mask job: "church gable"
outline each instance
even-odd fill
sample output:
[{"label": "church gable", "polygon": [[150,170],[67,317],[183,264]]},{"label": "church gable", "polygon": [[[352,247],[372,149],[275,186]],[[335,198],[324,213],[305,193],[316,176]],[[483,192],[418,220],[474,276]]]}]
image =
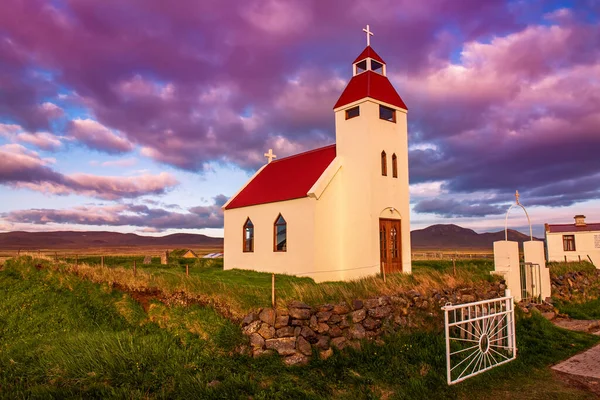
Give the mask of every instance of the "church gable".
[{"label": "church gable", "polygon": [[224,206],[226,210],[262,204],[295,199],[307,197],[309,191],[336,157],[336,145],[331,145],[270,162],[233,198]]}]

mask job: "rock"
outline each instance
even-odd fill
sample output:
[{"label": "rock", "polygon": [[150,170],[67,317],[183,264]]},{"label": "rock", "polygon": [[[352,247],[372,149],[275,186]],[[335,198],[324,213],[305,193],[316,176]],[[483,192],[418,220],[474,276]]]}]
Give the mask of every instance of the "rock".
[{"label": "rock", "polygon": [[341,350],[346,347],[347,343],[347,341],[345,337],[338,337],[331,340],[331,345],[336,348],[340,350]]},{"label": "rock", "polygon": [[378,298],[378,305],[381,306],[386,306],[390,304],[391,303],[391,299],[387,296],[382,296]]},{"label": "rock", "polygon": [[463,294],[461,300],[462,303],[466,303],[475,302],[476,300],[475,296],[467,294]]},{"label": "rock", "polygon": [[304,365],[308,363],[309,359],[305,355],[298,353],[294,354],[284,358],[284,363],[289,366],[296,365]]},{"label": "rock", "polygon": [[499,290],[505,290],[507,286],[504,284],[500,283],[498,286]]},{"label": "rock", "polygon": [[330,346],[330,340],[329,336],[323,335],[318,335],[317,338],[316,346],[321,349],[328,349]]},{"label": "rock", "polygon": [[379,300],[377,299],[368,299],[364,301],[364,307],[368,309],[377,308],[375,307],[379,306]]},{"label": "rock", "polygon": [[276,335],[278,338],[285,337],[289,337],[296,336],[295,334],[295,330],[300,328],[296,328],[291,326],[287,326],[281,328],[276,331]]},{"label": "rock", "polygon": [[334,327],[330,327],[329,334],[332,338],[338,337],[342,335],[342,330],[341,328],[337,326],[332,326]]},{"label": "rock", "polygon": [[207,385],[207,387],[211,387],[209,388],[215,387],[219,385],[220,385],[221,382],[217,380],[214,380],[210,382]]},{"label": "rock", "polygon": [[348,346],[349,346],[355,350],[359,351],[361,349],[361,345],[360,342],[353,341],[349,341],[348,343],[347,341]]},{"label": "rock", "polygon": [[319,333],[324,333],[328,332],[330,328],[328,324],[321,322],[320,324],[319,322],[316,331]]},{"label": "rock", "polygon": [[342,319],[341,315],[333,314],[329,319],[327,322],[331,325],[332,324],[339,324]]},{"label": "rock", "polygon": [[329,349],[320,351],[319,354],[320,359],[325,360],[329,358],[333,355],[333,349],[329,348]]},{"label": "rock", "polygon": [[379,334],[379,332],[375,331],[366,331],[365,334],[366,338],[371,339],[372,339],[378,336]]},{"label": "rock", "polygon": [[262,324],[257,333],[261,335],[264,339],[270,339],[274,337],[276,332],[275,328],[266,323],[262,323]]},{"label": "rock", "polygon": [[413,290],[408,291],[407,295],[412,298],[417,297],[421,297],[421,293],[413,289]]},{"label": "rock", "polygon": [[296,338],[290,337],[291,338],[285,337],[287,338],[270,339],[265,341],[266,349],[271,349],[277,351],[279,355],[287,356],[290,355],[295,354],[296,342]]},{"label": "rock", "polygon": [[392,296],[391,299],[392,304],[396,305],[403,306],[407,305],[408,303],[404,298],[397,296]]},{"label": "rock", "polygon": [[350,324],[347,317],[345,316],[344,315],[341,319],[340,324],[339,322],[339,327],[343,329],[346,328],[347,328],[351,325]]},{"label": "rock", "polygon": [[271,355],[277,353],[273,350],[266,350],[257,348],[253,350],[252,355],[255,358],[261,356],[266,356]]},{"label": "rock", "polygon": [[254,312],[252,312],[246,316],[242,321],[242,327],[244,327],[257,320],[258,318],[258,314]]},{"label": "rock", "polygon": [[318,325],[317,318],[314,314],[312,317],[311,315],[310,321],[308,326],[312,329],[315,330],[317,330]]},{"label": "rock", "polygon": [[329,312],[333,310],[333,305],[329,304],[324,304],[326,305],[323,305],[318,308],[318,312]]},{"label": "rock", "polygon": [[144,257],[143,264],[148,265],[146,264],[151,264],[152,260],[151,256],[147,255]]},{"label": "rock", "polygon": [[373,330],[379,328],[381,325],[381,321],[369,317],[365,319],[362,324],[364,327],[365,328],[369,330]]},{"label": "rock", "polygon": [[259,314],[259,319],[265,323],[269,324],[270,325],[274,325],[275,323],[276,312],[274,309],[270,308],[264,308]]},{"label": "rock", "polygon": [[554,312],[550,311],[551,312],[542,312],[541,315],[548,320],[551,320],[555,318],[556,314]]},{"label": "rock", "polygon": [[318,322],[327,322],[330,318],[333,315],[331,311],[321,311],[316,314],[316,319],[317,317]]},{"label": "rock", "polygon": [[352,305],[353,310],[358,310],[362,308],[363,308],[364,303],[360,300],[356,299],[357,300],[353,300]]},{"label": "rock", "polygon": [[316,337],[316,333],[310,328],[306,326],[303,326],[299,335],[305,338],[311,338]]},{"label": "rock", "polygon": [[350,327],[349,332],[350,337],[354,339],[364,339],[365,337],[365,328],[360,324],[355,324]]},{"label": "rock", "polygon": [[338,315],[347,314],[350,310],[350,308],[347,303],[343,302],[334,306],[332,311],[333,313]]},{"label": "rock", "polygon": [[391,314],[392,310],[393,309],[389,306],[381,306],[373,309],[369,309],[368,313],[370,317],[377,318],[384,318]]},{"label": "rock", "polygon": [[294,319],[302,320],[306,320],[310,318],[311,314],[311,310],[310,309],[302,308],[290,308],[289,311],[289,316]]},{"label": "rock", "polygon": [[423,300],[419,305],[419,308],[424,310],[428,308],[429,306],[429,302],[427,300]]},{"label": "rock", "polygon": [[366,318],[367,312],[367,310],[365,309],[358,309],[360,310],[353,311],[351,314],[351,318],[354,323],[358,323],[362,321]]},{"label": "rock", "polygon": [[303,320],[293,319],[292,321],[291,319],[290,325],[295,326],[304,326],[308,324],[308,322],[307,320]]},{"label": "rock", "polygon": [[261,321],[260,320],[256,320],[254,321],[246,326],[247,327],[242,328],[242,332],[246,335],[250,335],[253,333],[257,332],[261,325]]},{"label": "rock", "polygon": [[309,342],[301,336],[297,339],[296,346],[297,350],[303,354],[307,356],[313,355],[312,354],[312,348]]},{"label": "rock", "polygon": [[261,335],[257,333],[253,333],[250,337],[250,344],[254,349],[258,348],[262,349],[263,348],[265,344],[265,340],[264,339]]},{"label": "rock", "polygon": [[301,309],[309,309],[310,311],[311,307],[310,306],[302,302],[294,300],[288,304],[288,309],[294,308]]},{"label": "rock", "polygon": [[283,316],[278,316],[276,317],[274,327],[277,328],[281,328],[287,326],[289,322],[289,316],[287,315],[281,315]]},{"label": "rock", "polygon": [[279,317],[284,316],[288,316],[289,314],[289,310],[286,308],[278,308],[276,311],[276,316]]}]

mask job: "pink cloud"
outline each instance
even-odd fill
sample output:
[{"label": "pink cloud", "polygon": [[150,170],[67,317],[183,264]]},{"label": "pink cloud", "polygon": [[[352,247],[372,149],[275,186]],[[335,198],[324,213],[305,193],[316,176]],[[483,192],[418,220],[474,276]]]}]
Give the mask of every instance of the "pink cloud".
[{"label": "pink cloud", "polygon": [[50,161],[40,158],[39,154],[17,144],[0,145],[0,184],[8,185],[15,188],[25,188],[46,193],[59,195],[78,194],[102,199],[113,200],[124,198],[133,198],[151,194],[156,195],[163,194],[180,183],[171,174],[164,172],[157,175],[144,174],[131,177],[121,177],[99,176],[84,174],[63,175],[49,167]]},{"label": "pink cloud", "polygon": [[75,119],[71,121],[69,129],[69,135],[88,147],[92,149],[106,152],[111,154],[127,152],[133,150],[133,144],[126,139],[114,133],[105,126],[96,121],[89,119]]}]

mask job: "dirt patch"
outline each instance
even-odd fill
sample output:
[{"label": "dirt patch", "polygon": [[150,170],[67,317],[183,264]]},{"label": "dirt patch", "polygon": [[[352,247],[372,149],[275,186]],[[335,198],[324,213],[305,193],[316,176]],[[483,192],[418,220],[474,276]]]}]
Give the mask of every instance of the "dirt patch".
[{"label": "dirt patch", "polygon": [[557,318],[552,321],[556,326],[566,329],[597,334],[600,334],[600,320],[575,320],[568,318]]},{"label": "dirt patch", "polygon": [[587,391],[594,395],[596,398],[600,398],[600,379],[577,375],[574,375],[563,372],[557,371],[553,371],[553,374],[558,380],[571,387]]}]

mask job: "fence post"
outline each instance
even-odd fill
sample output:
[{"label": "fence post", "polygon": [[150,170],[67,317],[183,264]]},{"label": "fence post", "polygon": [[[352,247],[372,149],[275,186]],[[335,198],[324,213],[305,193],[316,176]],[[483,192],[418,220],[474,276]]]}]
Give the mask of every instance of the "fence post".
[{"label": "fence post", "polygon": [[[512,350],[513,356],[516,355],[516,351],[514,325],[514,321],[511,313],[506,314],[508,315],[510,320],[507,321],[507,325],[508,347]],[[506,310],[510,312],[513,308],[513,299],[511,296],[511,289],[505,289],[506,305]]]},{"label": "fence post", "polygon": [[75,266],[78,266],[78,255],[75,255]]},{"label": "fence post", "polygon": [[104,257],[102,254],[101,259],[101,267],[104,268]]},{"label": "fence post", "polygon": [[137,273],[136,263],[136,260],[134,260],[133,263],[133,273],[135,277]]},{"label": "fence post", "polygon": [[190,265],[186,264],[186,276],[190,277],[189,276],[189,266]]},{"label": "fence post", "polygon": [[456,267],[455,260],[453,257],[452,261],[453,265],[453,275],[456,276]]},{"label": "fence post", "polygon": [[275,290],[275,275],[276,274],[272,273],[272,307],[274,308],[276,307]]}]

